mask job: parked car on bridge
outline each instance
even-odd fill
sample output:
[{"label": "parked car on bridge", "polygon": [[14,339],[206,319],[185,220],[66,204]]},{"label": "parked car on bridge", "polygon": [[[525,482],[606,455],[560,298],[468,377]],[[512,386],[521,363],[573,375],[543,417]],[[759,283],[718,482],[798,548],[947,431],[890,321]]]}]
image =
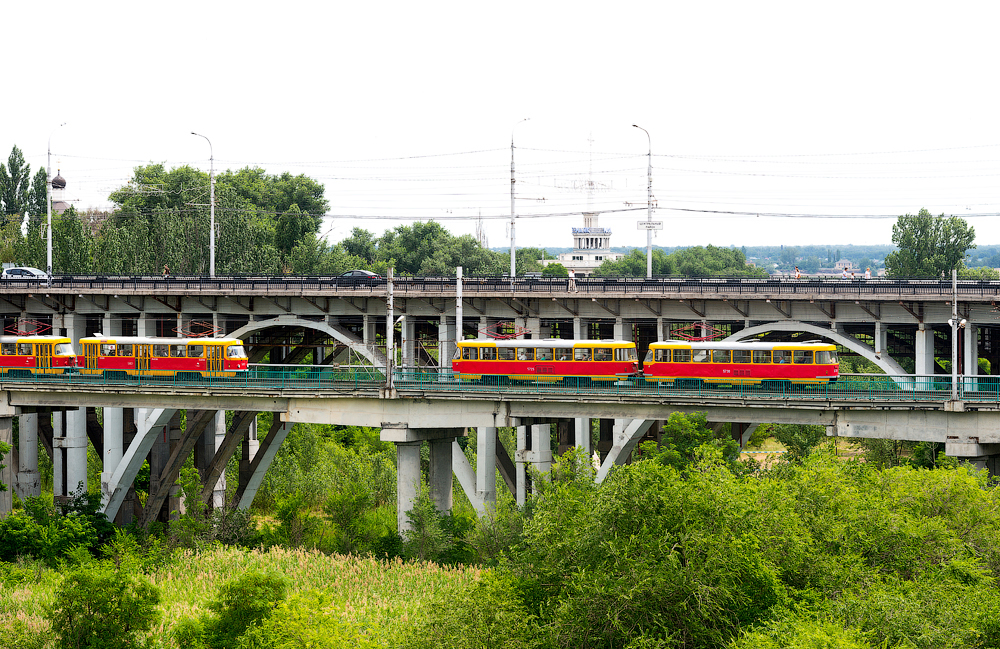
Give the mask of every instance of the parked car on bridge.
[{"label": "parked car on bridge", "polygon": [[0,279],[9,280],[17,279],[20,280],[35,280],[48,278],[45,271],[31,267],[13,267],[2,270],[4,271],[0,275]]},{"label": "parked car on bridge", "polygon": [[366,270],[357,269],[348,271],[340,275],[338,283],[349,285],[370,285],[383,279],[379,274]]}]

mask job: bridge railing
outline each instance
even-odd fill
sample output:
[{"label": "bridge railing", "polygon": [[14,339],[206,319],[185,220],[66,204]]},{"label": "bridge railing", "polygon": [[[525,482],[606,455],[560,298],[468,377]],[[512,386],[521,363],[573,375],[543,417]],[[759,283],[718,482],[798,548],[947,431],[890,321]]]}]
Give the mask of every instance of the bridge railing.
[{"label": "bridge railing", "polygon": [[[649,279],[632,277],[589,277],[575,279],[575,290],[584,295],[619,294],[656,296],[686,293],[702,295],[783,295],[947,297],[953,295],[951,280],[907,278],[842,279],[838,278],[700,278],[663,276]],[[80,290],[107,292],[218,292],[272,294],[291,294],[324,292],[385,294],[388,285],[385,278],[358,278],[327,276],[233,276],[222,277],[78,275],[74,276],[54,276],[50,283],[44,278],[0,280],[0,285],[6,290],[37,290],[44,287],[69,291]],[[567,294],[570,287],[568,278],[542,277],[473,276],[463,278],[463,291],[467,294],[490,293]],[[456,285],[455,277],[396,277],[393,290],[400,293],[412,292],[454,294]],[[1000,280],[959,280],[956,286],[959,296],[1000,300]]]}]

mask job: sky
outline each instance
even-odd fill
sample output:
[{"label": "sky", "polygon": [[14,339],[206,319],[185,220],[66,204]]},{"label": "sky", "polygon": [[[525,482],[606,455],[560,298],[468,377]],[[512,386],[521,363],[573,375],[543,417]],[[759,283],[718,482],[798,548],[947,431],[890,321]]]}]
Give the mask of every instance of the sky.
[{"label": "sky", "polygon": [[584,211],[600,211],[600,225],[613,229],[612,245],[645,247],[646,233],[636,228],[647,215],[647,165],[652,151],[653,220],[663,221],[655,246],[728,245],[889,244],[896,216],[924,209],[969,219],[980,245],[1000,244],[1000,133],[995,36],[1000,4],[985,2],[617,2],[352,2],[266,4],[259,2],[56,2],[5,5],[0,31],[5,57],[0,128],[0,161],[17,145],[35,173],[51,153],[77,209],[113,207],[107,195],[127,183],[135,166],[151,163],[210,168],[210,139],[215,171],[259,166],[269,173],[303,173],[324,184],[330,208],[321,233],[333,244],[360,227],[377,233],[418,220],[436,220],[457,235],[483,232],[490,247],[510,245],[511,140],[514,144],[516,245],[567,248]]}]

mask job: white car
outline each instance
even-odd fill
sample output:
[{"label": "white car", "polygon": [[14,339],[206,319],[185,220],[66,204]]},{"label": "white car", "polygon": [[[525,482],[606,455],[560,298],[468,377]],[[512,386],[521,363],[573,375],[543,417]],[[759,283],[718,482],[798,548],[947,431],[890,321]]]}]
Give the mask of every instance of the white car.
[{"label": "white car", "polygon": [[0,275],[0,279],[23,279],[27,280],[38,279],[46,279],[46,272],[32,267],[14,267],[12,268],[4,269]]}]

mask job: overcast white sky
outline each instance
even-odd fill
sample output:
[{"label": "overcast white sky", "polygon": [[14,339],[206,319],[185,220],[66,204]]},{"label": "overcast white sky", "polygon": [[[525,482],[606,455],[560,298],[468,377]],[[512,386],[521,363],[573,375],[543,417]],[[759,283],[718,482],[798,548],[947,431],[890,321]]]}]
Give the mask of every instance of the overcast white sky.
[{"label": "overcast white sky", "polygon": [[107,194],[127,181],[134,166],[151,162],[209,168],[209,145],[190,131],[211,137],[217,170],[259,166],[271,173],[304,173],[324,183],[331,208],[323,233],[336,242],[358,225],[378,233],[414,219],[438,219],[454,233],[474,233],[479,213],[492,247],[508,245],[511,135],[515,134],[518,245],[570,246],[569,230],[589,204],[614,231],[612,245],[646,245],[634,222],[645,218],[647,135],[630,125],[642,125],[652,136],[655,218],[667,224],[654,240],[657,245],[890,244],[894,215],[926,209],[970,218],[980,244],[1000,244],[1000,123],[997,118],[997,3],[845,2],[564,2],[450,3],[58,2],[5,4],[0,33],[4,53],[0,160],[19,145],[34,170],[45,164],[47,142],[79,208],[108,207]]}]

